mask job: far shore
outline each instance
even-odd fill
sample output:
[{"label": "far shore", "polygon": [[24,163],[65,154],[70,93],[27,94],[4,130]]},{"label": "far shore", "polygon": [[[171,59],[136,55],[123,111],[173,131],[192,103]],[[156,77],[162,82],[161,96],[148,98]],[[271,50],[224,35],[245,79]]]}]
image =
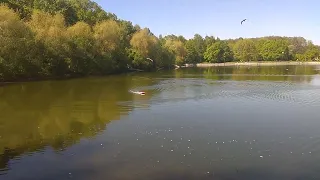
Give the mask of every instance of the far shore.
[{"label": "far shore", "polygon": [[289,61],[280,61],[276,62],[235,62],[217,63],[206,63],[190,64],[186,64],[185,67],[207,67],[224,66],[267,66],[284,65],[320,65],[320,61],[315,62],[307,62]]}]

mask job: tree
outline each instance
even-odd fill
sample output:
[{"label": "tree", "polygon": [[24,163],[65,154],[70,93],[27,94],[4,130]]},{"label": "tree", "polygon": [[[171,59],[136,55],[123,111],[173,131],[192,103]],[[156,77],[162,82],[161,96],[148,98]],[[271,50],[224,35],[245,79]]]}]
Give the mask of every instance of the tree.
[{"label": "tree", "polygon": [[199,34],[195,34],[193,39],[188,40],[186,43],[185,42],[187,52],[186,59],[185,61],[188,63],[196,63],[203,62],[203,55],[205,51],[205,42],[203,38]]},{"label": "tree", "polygon": [[259,54],[255,44],[253,40],[248,39],[244,39],[242,40],[238,40],[235,44],[233,48],[234,55],[235,59],[242,62],[247,61],[258,61],[259,59]]},{"label": "tree", "polygon": [[188,41],[187,41],[185,46],[186,50],[186,54],[185,61],[187,63],[197,63],[202,62],[202,58],[203,54],[201,54],[201,57],[197,50],[195,46],[195,45],[194,41],[190,40]]},{"label": "tree", "polygon": [[46,12],[52,15],[60,14],[63,15],[64,18],[67,25],[71,25],[77,22],[80,19],[78,19],[76,10],[70,5],[69,1],[63,0],[32,0],[33,2],[33,9],[42,10],[40,11]]},{"label": "tree", "polygon": [[93,33],[91,28],[87,23],[83,22],[79,22],[74,25],[68,28],[67,31],[67,36],[69,39],[71,46],[72,55],[71,60],[71,66],[70,68],[73,73],[85,75],[90,73],[91,68],[92,69],[94,58],[94,40]]},{"label": "tree", "polygon": [[99,22],[106,20],[116,20],[117,18],[115,14],[105,12],[98,4],[92,1],[88,0],[69,0],[71,4],[71,5],[76,11],[78,20],[81,21],[83,21],[91,25],[93,25]]},{"label": "tree", "polygon": [[258,45],[258,49],[260,54],[265,61],[271,61],[288,60],[290,59],[289,50],[288,45],[289,47],[288,41],[284,39],[262,39],[261,41],[260,39],[260,44]]},{"label": "tree", "polygon": [[29,19],[31,16],[33,8],[33,0],[4,0],[3,3],[5,3],[8,7],[12,9],[17,13],[19,14],[20,18],[25,19]]},{"label": "tree", "polygon": [[138,25],[134,25],[129,21],[118,19],[116,15],[105,11],[96,3],[91,0],[0,0],[4,4],[0,6],[0,79],[3,81],[42,77],[73,76],[93,74],[106,74],[123,72],[133,68],[148,70],[153,70],[161,68],[170,68],[173,64],[182,65],[186,63],[213,62],[224,62],[236,60],[241,61],[284,61],[288,60],[309,61],[319,61],[320,48],[302,37],[291,37],[271,36],[256,38],[242,38],[223,40],[210,36],[203,37],[197,33],[189,40],[180,35],[155,36],[148,28],[142,28]]},{"label": "tree", "polygon": [[123,33],[123,30],[117,22],[113,20],[107,20],[99,23],[94,26],[94,31],[95,47],[97,55],[95,59],[96,59],[95,64],[95,69],[99,72],[103,74],[105,74],[113,72],[117,68],[119,64],[118,63],[114,57],[117,56],[120,50],[121,46],[121,37]]},{"label": "tree", "polygon": [[[159,50],[160,44],[158,40],[155,36],[151,34],[149,29],[145,28],[141,30],[136,32],[133,36],[130,42],[131,48],[129,54],[129,55],[133,61],[132,62],[133,66],[136,67],[146,69],[150,68],[155,63],[157,57],[157,53],[159,53]],[[149,62],[151,61],[146,59],[148,58],[150,58],[155,61],[151,62]]]},{"label": "tree", "polygon": [[70,57],[71,53],[70,48],[66,34],[66,30],[64,18],[61,14],[52,15],[39,11],[35,11],[32,16],[30,21],[28,22],[29,26],[36,35],[36,42],[40,47],[40,54],[43,54],[43,58],[45,61],[45,70],[50,74],[56,76],[63,76],[69,73],[69,68],[71,61]]},{"label": "tree", "polygon": [[301,53],[296,54],[295,58],[299,61],[318,61],[320,56],[320,52],[319,48],[311,43],[310,42],[306,48],[306,51],[305,52],[300,54]]},{"label": "tree", "polygon": [[218,41],[209,46],[204,54],[204,57],[205,61],[212,63],[218,63],[232,61],[233,59],[233,54],[230,48],[227,44],[226,42],[222,41]]},{"label": "tree", "polygon": [[18,15],[12,10],[5,6],[0,5],[0,67],[0,78],[9,80],[15,78],[25,78],[36,77],[41,73],[41,69],[42,63],[40,59],[36,57],[36,45],[34,41],[34,35],[29,27],[20,20]]},{"label": "tree", "polygon": [[216,42],[216,39],[212,36],[206,36],[204,39],[205,46],[204,47],[204,52],[207,48],[207,47],[211,45]]},{"label": "tree", "polygon": [[175,55],[175,64],[179,65],[179,66],[184,64],[185,63],[185,59],[187,54],[187,51],[184,45],[180,40],[176,39],[167,39],[164,46],[171,52]]}]

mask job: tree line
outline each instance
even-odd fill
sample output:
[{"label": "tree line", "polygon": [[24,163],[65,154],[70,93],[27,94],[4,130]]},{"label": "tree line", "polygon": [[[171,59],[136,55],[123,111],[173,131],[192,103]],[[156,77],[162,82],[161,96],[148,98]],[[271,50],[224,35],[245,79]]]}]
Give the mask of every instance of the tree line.
[{"label": "tree line", "polygon": [[196,33],[193,38],[187,39],[182,36],[170,35],[157,37],[147,28],[142,28],[138,25],[134,25],[129,21],[118,19],[116,15],[105,11],[95,2],[88,0],[0,0],[0,81],[8,81],[33,78],[55,77],[100,75],[125,72],[132,70],[152,70],[171,67],[175,65],[182,65],[188,63],[200,63],[205,62],[216,63],[236,61],[286,61],[290,60],[301,61],[311,61],[318,60],[320,52],[319,47],[301,37],[268,37],[245,39],[241,38],[237,39],[222,40],[212,36],[203,37]]}]

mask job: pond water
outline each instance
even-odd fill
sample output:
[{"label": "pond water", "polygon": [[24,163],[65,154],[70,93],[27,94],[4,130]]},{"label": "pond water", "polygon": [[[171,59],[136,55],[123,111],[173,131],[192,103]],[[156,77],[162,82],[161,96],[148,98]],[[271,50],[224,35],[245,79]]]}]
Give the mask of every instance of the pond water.
[{"label": "pond water", "polygon": [[[150,73],[140,73],[59,81],[31,82],[0,87],[0,179],[11,180],[39,180],[70,179],[85,180],[89,179],[102,180],[106,179],[129,180],[170,179],[174,180],[203,179],[239,180],[268,179],[278,180],[295,179],[320,179],[320,68],[316,66],[266,66],[262,67],[230,66],[231,67],[190,68]],[[144,96],[131,93],[130,90],[147,92]]]}]

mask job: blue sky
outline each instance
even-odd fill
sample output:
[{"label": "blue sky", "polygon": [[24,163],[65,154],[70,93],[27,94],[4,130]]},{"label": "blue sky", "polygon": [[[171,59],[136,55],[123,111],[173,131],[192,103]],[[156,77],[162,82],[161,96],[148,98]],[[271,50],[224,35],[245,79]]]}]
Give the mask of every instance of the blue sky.
[{"label": "blue sky", "polygon": [[[105,10],[116,14],[118,18],[128,20],[143,27],[148,27],[156,35],[162,34],[163,35],[173,34],[182,35],[188,38],[192,37],[196,32],[203,36],[210,35],[224,39],[228,38],[247,37],[256,37],[273,35],[288,36],[302,36],[309,40],[311,40],[316,44],[320,45],[320,1],[316,0],[95,0]],[[240,21],[245,18],[249,19],[241,26]]]}]

